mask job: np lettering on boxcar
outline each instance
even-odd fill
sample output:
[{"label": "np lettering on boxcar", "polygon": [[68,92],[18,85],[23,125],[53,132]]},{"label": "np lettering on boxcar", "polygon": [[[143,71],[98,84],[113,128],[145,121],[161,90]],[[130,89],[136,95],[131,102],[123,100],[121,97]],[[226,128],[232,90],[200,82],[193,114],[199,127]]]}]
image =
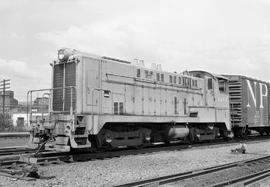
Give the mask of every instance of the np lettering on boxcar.
[{"label": "np lettering on boxcar", "polygon": [[[247,79],[246,81],[248,86],[247,85],[248,101],[247,107],[251,107],[250,102],[253,101],[255,109],[256,107],[257,109],[257,103],[260,103],[259,107],[262,108],[264,108],[264,102],[267,106],[268,100],[268,89],[266,84],[265,83],[257,83],[257,81],[253,81],[253,86],[251,85],[251,81]],[[257,88],[257,85],[259,84],[259,88]],[[257,93],[259,93],[259,97],[258,98]],[[264,101],[265,98],[265,103]],[[258,101],[260,102],[257,102]]]},{"label": "np lettering on boxcar", "polygon": [[231,123],[233,131],[235,136],[245,136],[251,132],[251,130],[257,131],[261,134],[269,134],[270,130],[269,117],[269,83],[255,79],[239,75],[226,75],[229,79],[229,92],[230,98],[229,96],[231,119]]}]

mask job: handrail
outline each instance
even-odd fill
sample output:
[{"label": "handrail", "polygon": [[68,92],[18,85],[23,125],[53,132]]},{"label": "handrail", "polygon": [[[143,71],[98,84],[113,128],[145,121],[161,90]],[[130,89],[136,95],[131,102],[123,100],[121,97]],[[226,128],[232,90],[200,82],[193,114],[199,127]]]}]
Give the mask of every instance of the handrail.
[{"label": "handrail", "polygon": [[[53,98],[53,94],[51,93],[55,90],[59,90],[63,89],[64,90],[69,89],[71,90],[70,103],[70,115],[72,115],[74,111],[72,110],[74,109],[73,102],[73,95],[76,94],[76,86],[67,86],[65,87],[60,87],[44,89],[30,90],[27,93],[27,123],[29,120],[29,118],[32,119],[32,97],[33,93],[38,92],[43,92],[48,91],[48,93],[43,93],[42,97],[43,99],[45,95],[49,95],[49,114],[54,113],[65,112],[65,107],[64,109],[63,106],[61,111],[54,111],[52,105],[51,101]],[[63,104],[65,101],[66,100],[62,100]],[[43,112],[42,115],[43,117]],[[74,92],[73,90],[74,88]],[[64,95],[64,92],[63,93]]]}]

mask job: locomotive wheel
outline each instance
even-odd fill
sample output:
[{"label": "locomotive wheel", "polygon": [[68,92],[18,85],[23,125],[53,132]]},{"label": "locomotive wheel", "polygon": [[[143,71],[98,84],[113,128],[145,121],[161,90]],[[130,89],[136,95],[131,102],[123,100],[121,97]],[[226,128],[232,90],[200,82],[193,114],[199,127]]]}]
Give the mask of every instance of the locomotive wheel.
[{"label": "locomotive wheel", "polygon": [[106,128],[102,129],[98,135],[96,137],[96,144],[98,148],[112,149],[116,149],[120,147],[131,147],[140,148],[149,144],[150,142],[150,136],[151,130],[150,130],[146,128],[138,128],[134,127],[122,126],[119,125],[118,128],[110,128],[112,129]]},{"label": "locomotive wheel", "polygon": [[189,134],[187,138],[187,142],[191,144],[193,144],[195,141],[194,133],[194,129],[191,128]]}]

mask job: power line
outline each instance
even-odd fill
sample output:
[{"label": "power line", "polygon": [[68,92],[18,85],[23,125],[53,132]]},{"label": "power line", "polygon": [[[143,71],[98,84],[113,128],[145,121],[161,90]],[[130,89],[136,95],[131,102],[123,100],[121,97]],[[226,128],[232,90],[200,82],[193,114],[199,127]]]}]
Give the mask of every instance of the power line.
[{"label": "power line", "polygon": [[2,91],[3,99],[3,124],[2,124],[4,128],[5,126],[5,95],[6,97],[5,93],[9,88],[10,90],[10,79],[2,79],[4,80],[0,81],[0,89],[4,90]]}]

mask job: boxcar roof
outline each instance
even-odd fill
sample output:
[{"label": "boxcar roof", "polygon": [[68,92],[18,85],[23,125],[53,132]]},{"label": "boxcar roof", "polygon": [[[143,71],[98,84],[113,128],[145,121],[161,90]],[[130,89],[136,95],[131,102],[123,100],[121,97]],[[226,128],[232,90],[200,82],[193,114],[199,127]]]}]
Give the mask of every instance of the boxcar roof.
[{"label": "boxcar roof", "polygon": [[229,81],[232,77],[238,77],[239,78],[251,80],[261,82],[268,84],[270,84],[270,82],[265,81],[250,77],[241,75],[222,75],[228,77]]}]

